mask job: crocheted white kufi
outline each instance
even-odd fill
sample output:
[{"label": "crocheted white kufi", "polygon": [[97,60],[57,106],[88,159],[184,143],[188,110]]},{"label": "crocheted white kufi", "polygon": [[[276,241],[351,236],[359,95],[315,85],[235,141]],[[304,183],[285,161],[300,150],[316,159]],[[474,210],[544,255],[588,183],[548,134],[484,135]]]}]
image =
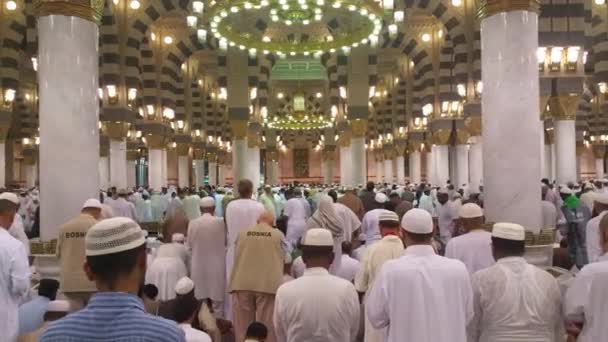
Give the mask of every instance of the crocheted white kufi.
[{"label": "crocheted white kufi", "polygon": [[524,227],[518,224],[510,223],[496,223],[493,225],[492,236],[494,237],[508,240],[519,241],[525,241],[525,231]]},{"label": "crocheted white kufi", "polygon": [[133,249],[142,245],[145,243],[144,233],[140,226],[134,221],[128,218],[120,217],[116,217],[101,221],[92,226],[87,233],[85,239],[85,248],[86,256],[95,256],[113,254]]}]

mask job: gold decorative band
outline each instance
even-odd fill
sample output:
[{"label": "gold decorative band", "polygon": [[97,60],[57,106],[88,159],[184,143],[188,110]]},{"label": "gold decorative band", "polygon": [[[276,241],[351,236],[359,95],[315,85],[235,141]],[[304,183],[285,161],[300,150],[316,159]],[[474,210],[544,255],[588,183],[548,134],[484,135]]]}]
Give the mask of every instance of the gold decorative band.
[{"label": "gold decorative band", "polygon": [[365,137],[367,128],[367,120],[361,119],[351,120],[352,136],[352,137],[356,138]]},{"label": "gold decorative band", "polygon": [[534,12],[538,13],[540,10],[540,0],[485,0],[481,2],[478,11],[478,16],[481,18],[489,17],[502,12],[516,11],[518,10]]},{"label": "gold decorative band", "polygon": [[103,13],[104,1],[102,0],[35,0],[35,12],[38,17],[53,15],[60,15],[77,17],[94,22],[99,25],[101,21]]}]

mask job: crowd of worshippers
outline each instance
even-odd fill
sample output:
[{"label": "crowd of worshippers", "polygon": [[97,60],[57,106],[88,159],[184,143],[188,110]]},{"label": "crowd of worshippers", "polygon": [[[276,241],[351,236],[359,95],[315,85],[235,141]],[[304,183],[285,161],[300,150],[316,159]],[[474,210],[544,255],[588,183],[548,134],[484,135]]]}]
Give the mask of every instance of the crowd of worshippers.
[{"label": "crowd of worshippers", "polygon": [[[526,228],[512,222],[486,222],[483,211],[483,190],[410,184],[402,186],[369,183],[364,187],[296,184],[256,190],[250,181],[242,180],[234,187],[189,189],[163,188],[158,194],[142,188],[132,191],[111,189],[84,203],[80,213],[60,227],[56,253],[60,268],[58,280],[42,279],[32,288],[32,270],[28,260],[27,239],[15,238],[11,230],[21,216],[22,197],[6,191],[0,197],[0,341],[124,341],[137,340],[205,342],[243,341],[428,342],[605,341],[608,330],[608,284],[608,181],[556,186],[544,179],[540,185],[543,229],[555,232],[554,267],[539,267],[526,260]],[[139,223],[165,222],[160,235],[147,233]]]}]

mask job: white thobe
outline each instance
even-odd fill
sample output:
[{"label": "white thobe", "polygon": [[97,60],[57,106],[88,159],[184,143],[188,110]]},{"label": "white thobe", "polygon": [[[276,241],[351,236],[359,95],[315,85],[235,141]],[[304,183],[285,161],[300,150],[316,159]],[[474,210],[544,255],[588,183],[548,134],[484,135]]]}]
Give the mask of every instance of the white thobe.
[{"label": "white thobe", "polygon": [[190,195],[183,200],[183,208],[185,213],[188,220],[193,220],[201,216],[200,205],[200,197],[197,195]]},{"label": "white thobe", "polygon": [[212,342],[212,340],[209,335],[204,332],[203,331],[192,328],[191,324],[179,324],[179,327],[184,331],[185,337],[186,342]]},{"label": "white thobe", "polygon": [[458,214],[456,206],[453,202],[449,201],[442,205],[443,204],[438,203],[436,208],[438,224],[440,238],[444,244],[448,243],[452,236],[454,231],[454,224],[453,220],[458,219]]},{"label": "white thobe", "polygon": [[176,258],[182,261],[186,267],[186,269],[190,269],[190,255],[187,247],[183,244],[175,242],[166,243],[159,246],[156,252],[156,257]]},{"label": "white thobe", "polygon": [[493,265],[495,262],[492,252],[491,244],[492,242],[490,233],[481,229],[478,229],[452,239],[447,244],[445,255],[446,257],[459,260],[463,262],[471,275],[477,271]]},{"label": "white thobe", "polygon": [[183,262],[179,258],[171,257],[159,257],[157,256],[148,267],[145,278],[146,283],[153,284],[158,288],[158,299],[161,301],[165,301],[173,299],[176,297],[175,286],[182,277],[187,276],[187,269]]},{"label": "white thobe", "polygon": [[379,226],[379,218],[380,214],[386,211],[385,209],[373,209],[365,214],[362,220],[361,225],[361,233],[364,234],[366,244],[379,240],[381,237]]},{"label": "white thobe", "polygon": [[541,201],[542,224],[541,229],[556,229],[557,225],[557,211],[553,203],[546,201]]},{"label": "white thobe", "polygon": [[166,217],[168,218],[172,217],[178,208],[183,208],[183,204],[181,200],[177,197],[173,198],[172,198],[167,207],[166,213]]},{"label": "white thobe", "polygon": [[342,254],[341,258],[340,265],[335,272],[335,275],[339,277],[348,281],[353,282],[358,271],[360,262],[346,254]]},{"label": "white thobe", "polygon": [[418,206],[418,208],[425,210],[434,217],[437,217],[436,213],[435,206],[433,202],[433,198],[429,194],[428,196],[423,194],[420,198]]},{"label": "white thobe", "polygon": [[11,236],[5,229],[0,227],[0,329],[0,340],[9,342],[16,341],[19,327],[18,320],[18,306],[24,296],[28,293],[30,283],[30,274],[27,256],[25,249],[22,243]]},{"label": "white thobe", "polygon": [[600,238],[600,233],[599,226],[600,222],[604,215],[608,214],[608,211],[603,211],[597,216],[588,221],[586,228],[586,249],[589,263],[597,262],[603,253]]},{"label": "white thobe", "polygon": [[[235,245],[237,237],[241,231],[255,226],[260,215],[265,210],[263,204],[251,199],[237,199],[230,202],[227,206],[225,216],[227,231],[226,275],[228,284],[234,261]],[[232,319],[231,301],[228,294],[226,293],[224,304],[225,318]]]},{"label": "white thobe", "polygon": [[343,236],[345,241],[350,242],[352,239],[353,232],[360,228],[361,222],[355,213],[350,209],[346,206],[340,203],[334,203],[334,206],[336,214],[342,221],[343,232]]},{"label": "white thobe", "polygon": [[30,255],[30,242],[25,232],[24,227],[23,221],[20,215],[16,214],[15,215],[14,219],[8,231],[10,235],[22,243],[25,249],[26,255]]},{"label": "white thobe", "polygon": [[595,198],[595,192],[591,191],[588,191],[584,193],[580,196],[581,203],[582,202],[590,209],[588,210],[593,211],[594,204]]},{"label": "white thobe", "polygon": [[563,309],[566,320],[584,323],[583,329],[577,340],[579,342],[592,342],[605,341],[608,334],[608,324],[606,324],[608,313],[608,277],[608,253],[606,253],[595,263],[586,265],[576,276],[571,286],[567,291],[564,300],[564,305]]},{"label": "white thobe", "polygon": [[304,273],[306,269],[306,266],[301,256],[299,256],[294,261],[293,260],[291,273],[294,278],[300,278]]},{"label": "white thobe", "polygon": [[274,319],[275,334],[278,342],[299,342],[310,341],[353,342],[356,338],[359,327],[360,308],[357,294],[352,283],[338,277],[330,275],[326,269],[320,268],[308,268],[302,277],[286,283],[279,287],[275,298]]},{"label": "white thobe", "polygon": [[225,270],[226,272],[226,228],[223,219],[206,213],[197,219],[190,221],[188,228],[187,242],[190,247],[192,252],[191,261],[192,268],[191,277],[195,285],[195,296],[200,299],[209,298],[216,302],[221,302],[224,300],[226,279]]},{"label": "white thobe", "polygon": [[132,203],[121,197],[108,203],[112,210],[115,217],[124,217],[129,218],[133,220],[137,220],[137,218],[134,205]]},{"label": "white thobe", "polygon": [[307,210],[304,203],[302,198],[290,198],[285,204],[284,209],[284,213],[288,218],[287,231],[286,238],[293,246],[297,245],[298,241],[306,230]]},{"label": "white thobe", "polygon": [[475,273],[472,277],[472,282],[474,297],[475,316],[469,327],[470,341],[475,342],[548,342],[561,341],[564,335],[563,322],[561,312],[561,294],[559,286],[555,278],[543,270],[527,263],[523,257],[507,257],[498,260],[495,265]]},{"label": "white thobe", "polygon": [[376,278],[366,301],[366,309],[371,325],[377,329],[388,327],[388,335],[385,342],[402,342],[406,341],[427,342],[465,342],[467,338],[466,327],[473,316],[473,296],[468,271],[462,262],[436,255],[431,245],[414,245],[408,247],[401,258],[385,262]]},{"label": "white thobe", "polygon": [[[393,235],[389,235],[384,237],[378,242],[366,249],[362,256],[359,269],[355,278],[355,287],[358,292],[367,292],[373,284],[376,275],[380,268],[386,261],[398,258],[403,254],[404,248],[402,241],[398,236]],[[364,342],[383,342],[386,335],[386,329],[375,329],[370,322],[365,312],[365,331]]]}]

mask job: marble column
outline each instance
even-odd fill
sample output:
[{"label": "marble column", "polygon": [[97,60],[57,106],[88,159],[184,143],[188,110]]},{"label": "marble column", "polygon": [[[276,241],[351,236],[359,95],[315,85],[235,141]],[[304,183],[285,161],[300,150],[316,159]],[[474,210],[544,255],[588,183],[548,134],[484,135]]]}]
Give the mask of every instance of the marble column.
[{"label": "marble column", "polygon": [[367,152],[365,148],[365,140],[367,133],[367,121],[369,114],[369,86],[370,74],[369,70],[370,50],[369,46],[363,44],[352,49],[349,57],[347,90],[348,96],[348,117],[352,134],[351,141],[351,171],[352,175],[349,185],[357,186],[366,184],[367,180]]},{"label": "marble column", "polygon": [[353,176],[351,153],[351,146],[349,140],[347,145],[341,142],[340,149],[340,183],[343,185],[352,185],[352,174]]},{"label": "marble column", "polygon": [[389,184],[394,182],[393,177],[393,159],[390,158],[390,156],[386,156],[384,162],[384,182]]},{"label": "marble column", "polygon": [[2,140],[2,142],[0,142],[0,188],[5,188],[6,186],[6,145],[5,140]]},{"label": "marble column", "polygon": [[162,186],[165,187],[168,185],[168,166],[167,151],[166,147],[161,150],[161,170]]},{"label": "marble column", "polygon": [[[99,30],[98,23],[92,18],[85,19],[75,16],[87,11],[77,11],[72,3],[67,4],[64,11],[57,11],[52,2],[41,1],[37,12],[42,13],[37,22],[38,34],[38,66],[40,139],[43,143],[40,146],[40,202],[45,204],[41,207],[40,217],[41,225],[41,240],[46,241],[56,238],[59,226],[77,215],[86,199],[99,197],[99,147],[98,52]],[[73,11],[74,16],[65,15]]]},{"label": "marble column", "polygon": [[228,117],[232,130],[233,139],[232,144],[232,164],[233,184],[236,185],[241,180],[249,178],[252,173],[248,173],[249,163],[248,151],[249,109],[250,104],[248,76],[249,71],[247,51],[241,51],[235,47],[228,50],[227,63],[227,69]]},{"label": "marble column", "polygon": [[421,182],[421,152],[417,150],[415,151],[410,152],[409,157],[409,173],[410,181],[411,183],[420,184]]},{"label": "marble column", "polygon": [[435,159],[436,185],[442,187],[446,186],[449,179],[450,172],[449,167],[449,145],[436,145],[434,153]]},{"label": "marble column", "polygon": [[554,180],[556,180],[557,179],[556,174],[556,144],[554,143],[552,144],[551,145],[551,178],[549,179]]},{"label": "marble column", "polygon": [[204,171],[204,160],[202,159],[198,159],[193,161],[194,167],[194,182],[195,186],[197,189],[202,186],[204,186],[204,176],[205,178]]},{"label": "marble column", "polygon": [[397,184],[402,185],[406,184],[405,183],[405,159],[403,155],[400,155],[396,157],[396,180]]},{"label": "marble column", "polygon": [[556,120],[554,123],[555,136],[556,156],[556,175],[558,184],[566,184],[569,182],[576,182],[578,178],[576,168],[576,135],[575,120]]},{"label": "marble column", "polygon": [[[233,182],[235,186],[241,180],[246,179],[251,175],[248,171],[249,165],[248,149],[246,137],[242,139],[234,139],[232,147],[232,160]],[[220,177],[220,183],[222,181]]]},{"label": "marble column", "polygon": [[132,160],[128,159],[127,162],[127,187],[130,189],[137,187],[137,160]]},{"label": "marble column", "polygon": [[483,92],[482,101],[483,116],[482,116],[484,195],[484,214],[489,222],[511,222],[520,224],[529,231],[538,232],[541,226],[541,199],[539,195],[540,165],[540,149],[533,146],[538,146],[542,130],[539,118],[539,74],[537,57],[538,39],[538,3],[532,0],[528,1],[505,2],[500,0],[488,0],[485,7],[486,16],[481,23],[482,69]]},{"label": "marble column", "polygon": [[217,160],[217,156],[213,155],[215,154],[210,154],[208,157],[208,181],[210,185],[214,186],[218,185],[217,166],[218,168]]},{"label": "marble column", "polygon": [[326,149],[322,154],[323,183],[326,184],[332,184],[333,182],[334,154],[333,150],[329,149]]},{"label": "marble column", "polygon": [[101,156],[98,163],[100,188],[104,189],[108,189],[110,186],[110,178],[109,169],[110,171],[109,162],[109,157],[107,156]]},{"label": "marble column", "polygon": [[190,171],[188,155],[186,156],[178,155],[178,184],[180,188],[188,187],[189,185],[189,169]]},{"label": "marble column", "polygon": [[25,184],[26,188],[30,188],[34,187],[36,183],[37,173],[37,166],[35,162],[33,163],[25,163],[24,165],[25,179]]},{"label": "marble column", "polygon": [[352,173],[352,177],[350,180],[351,185],[356,186],[361,185],[365,185],[367,181],[367,164],[365,144],[365,137],[357,136],[358,137],[353,136],[351,143],[351,149]]},{"label": "marble column", "polygon": [[126,139],[114,140],[116,139],[110,139],[109,144],[109,151],[110,173],[110,184],[118,189],[123,189],[127,188],[127,154]]},{"label": "marble column", "polygon": [[432,146],[426,153],[426,183],[428,183],[432,185],[437,183],[436,182],[435,161],[435,146]]},{"label": "marble column", "polygon": [[453,183],[457,189],[461,187],[466,184],[467,186],[469,183],[469,146],[465,144],[456,145],[456,178]]},{"label": "marble column", "polygon": [[543,147],[543,167],[542,178],[546,178],[550,180],[553,180],[552,169],[553,164],[552,159],[552,144],[544,144]]},{"label": "marble column", "polygon": [[605,166],[604,161],[605,151],[606,149],[604,145],[595,145],[592,147],[592,151],[594,156],[595,161],[596,179],[603,179],[605,176]]},{"label": "marble column", "polygon": [[469,193],[478,193],[483,179],[483,147],[482,140],[481,136],[475,136],[470,138],[469,157]]},{"label": "marble column", "polygon": [[247,170],[248,176],[247,178],[251,180],[254,186],[254,189],[258,189],[261,185],[261,181],[260,164],[261,163],[260,156],[260,148],[255,145],[248,148],[248,163]]},{"label": "marble column", "polygon": [[227,166],[225,164],[219,163],[218,166],[217,172],[218,184],[222,185],[227,183],[226,178],[226,170]]},{"label": "marble column", "polygon": [[163,180],[163,149],[157,148],[148,148],[148,183],[151,188],[156,191],[160,191],[163,186],[165,186],[165,182]]},{"label": "marble column", "polygon": [[381,156],[376,156],[376,160],[375,158],[376,164],[376,183],[381,183],[383,182],[384,172],[384,168],[383,157]]}]

